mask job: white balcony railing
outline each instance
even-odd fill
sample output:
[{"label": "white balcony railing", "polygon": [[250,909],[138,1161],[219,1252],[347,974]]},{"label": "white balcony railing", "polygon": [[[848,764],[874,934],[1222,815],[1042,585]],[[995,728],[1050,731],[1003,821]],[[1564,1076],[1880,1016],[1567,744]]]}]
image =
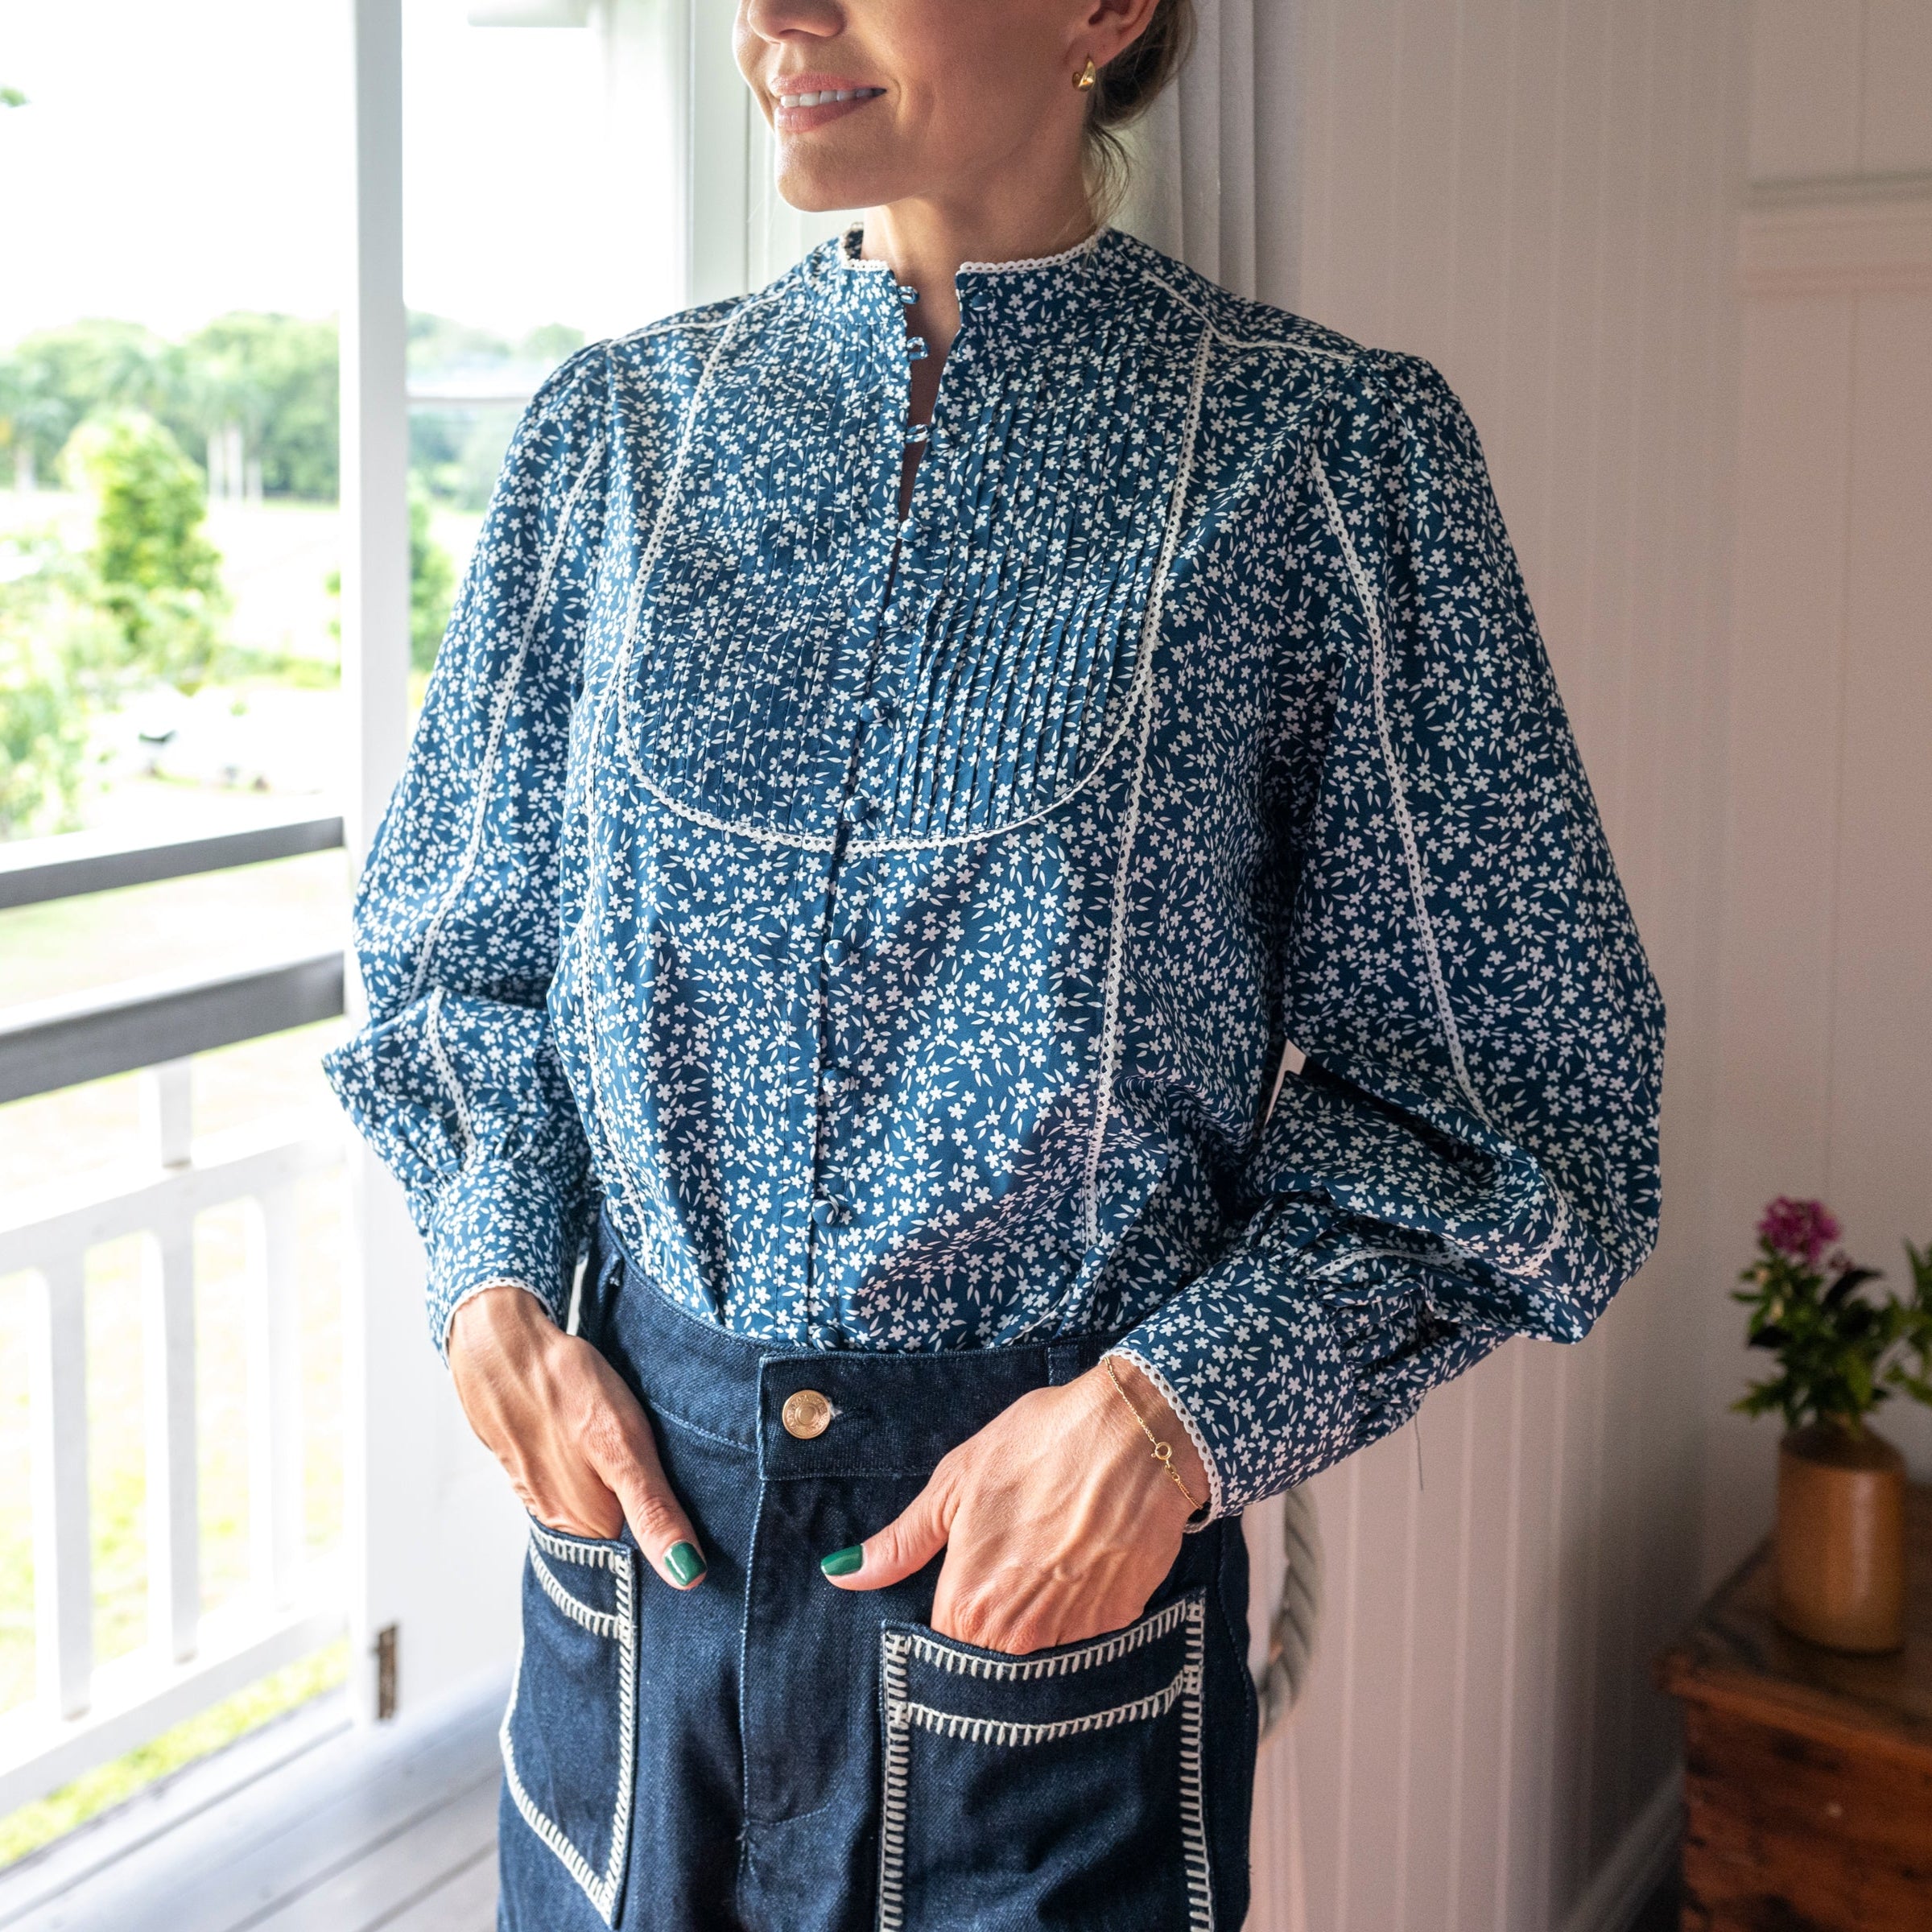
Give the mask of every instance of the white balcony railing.
[{"label": "white balcony railing", "polygon": [[[341,956],[264,960],[217,979],[151,980],[0,1015],[0,1102],[46,1092],[116,1072],[141,1072],[144,1148],[133,1166],[35,1198],[25,1216],[0,1224],[0,1278],[27,1277],[36,1681],[35,1701],[0,1719],[0,1814],[44,1794],[338,1636],[345,1625],[342,1583],[334,1567],[304,1560],[303,1369],[296,1285],[298,1184],[342,1168],[342,1135],[333,1121],[191,1137],[192,1055],[341,1013]],[[85,1278],[89,1252],[132,1236],[140,1242],[147,1643],[138,1653],[96,1665]],[[197,1216],[237,1203],[244,1210],[249,1583],[234,1602],[202,1614],[194,1246]],[[313,820],[130,855],[57,840],[31,864],[10,852],[0,865],[0,904],[20,904],[340,844],[340,820]]]},{"label": "white balcony railing", "polygon": [[[347,1598],[340,1568],[304,1562],[302,1371],[296,1302],[297,1185],[345,1165],[339,1125],[190,1138],[192,1055],[341,1014],[344,960],[336,954],[262,960],[218,977],[154,980],[0,1013],[0,1104],[118,1073],[141,1072],[147,1143],[138,1166],[57,1199],[36,1200],[30,1218],[0,1224],[0,1278],[27,1274],[35,1284],[30,1349],[37,1695],[32,1707],[0,1719],[0,1814],[47,1792],[331,1640],[345,1629]],[[142,1243],[148,1642],[140,1653],[96,1665],[84,1272],[89,1252],[132,1236]],[[196,1217],[236,1202],[246,1204],[249,1588],[217,1613],[202,1614],[193,1249]],[[0,852],[0,908],[339,846],[341,821],[324,819],[132,852],[60,840],[44,859]],[[1263,1563],[1282,1564],[1283,1582],[1259,1679],[1265,1723],[1276,1723],[1294,1703],[1307,1672],[1320,1598],[1320,1546],[1311,1500],[1298,1489],[1264,1529]]]}]

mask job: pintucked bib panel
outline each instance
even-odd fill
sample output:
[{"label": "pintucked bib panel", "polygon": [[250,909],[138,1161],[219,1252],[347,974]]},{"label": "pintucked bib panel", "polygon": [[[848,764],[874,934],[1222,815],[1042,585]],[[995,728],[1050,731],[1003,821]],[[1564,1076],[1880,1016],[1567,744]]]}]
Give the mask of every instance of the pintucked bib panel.
[{"label": "pintucked bib panel", "polygon": [[[1158,332],[1100,328],[1046,365],[1012,341],[966,331],[951,357],[907,520],[897,519],[906,365],[890,337],[856,361],[814,306],[792,290],[723,325],[691,402],[686,446],[649,542],[623,653],[618,702],[624,753],[642,785],[707,819],[752,836],[824,843],[835,836],[858,714],[872,708],[889,745],[865,774],[864,840],[916,849],[984,836],[1051,811],[1121,747],[1150,640],[1141,635],[1179,493],[1200,325],[1183,314]],[[852,272],[861,292],[877,278]]]}]

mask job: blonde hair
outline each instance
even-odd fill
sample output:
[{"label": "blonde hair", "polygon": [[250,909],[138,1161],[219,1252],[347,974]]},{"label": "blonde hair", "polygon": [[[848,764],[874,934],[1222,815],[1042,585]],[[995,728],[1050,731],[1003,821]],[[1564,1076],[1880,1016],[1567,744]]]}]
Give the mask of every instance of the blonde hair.
[{"label": "blonde hair", "polygon": [[1097,215],[1107,217],[1117,209],[1128,184],[1129,159],[1118,132],[1141,117],[1175,76],[1191,48],[1195,25],[1195,0],[1158,0],[1154,14],[1139,37],[1098,72],[1088,98],[1085,146],[1088,195]]}]

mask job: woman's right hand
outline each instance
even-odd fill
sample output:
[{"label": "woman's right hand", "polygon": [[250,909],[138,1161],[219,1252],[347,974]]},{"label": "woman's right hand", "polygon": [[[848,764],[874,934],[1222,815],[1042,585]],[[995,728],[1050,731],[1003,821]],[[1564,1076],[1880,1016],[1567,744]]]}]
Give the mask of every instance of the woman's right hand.
[{"label": "woman's right hand", "polygon": [[449,1331],[448,1360],[459,1400],[474,1433],[500,1461],[526,1510],[540,1522],[561,1533],[612,1541],[627,1521],[639,1546],[667,1582],[680,1591],[696,1587],[705,1575],[705,1562],[691,1527],[664,1476],[651,1426],[638,1401],[604,1357],[588,1343],[559,1330],[537,1297],[519,1286],[502,1285],[485,1290],[460,1303]]}]

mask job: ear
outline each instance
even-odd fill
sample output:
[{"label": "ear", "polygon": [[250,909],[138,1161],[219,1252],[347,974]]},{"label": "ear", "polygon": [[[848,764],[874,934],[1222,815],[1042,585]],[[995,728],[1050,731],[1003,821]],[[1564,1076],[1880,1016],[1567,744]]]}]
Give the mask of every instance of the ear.
[{"label": "ear", "polygon": [[1148,28],[1159,7],[1162,0],[1085,0],[1081,22],[1082,35],[1096,65],[1104,66],[1133,45]]}]

